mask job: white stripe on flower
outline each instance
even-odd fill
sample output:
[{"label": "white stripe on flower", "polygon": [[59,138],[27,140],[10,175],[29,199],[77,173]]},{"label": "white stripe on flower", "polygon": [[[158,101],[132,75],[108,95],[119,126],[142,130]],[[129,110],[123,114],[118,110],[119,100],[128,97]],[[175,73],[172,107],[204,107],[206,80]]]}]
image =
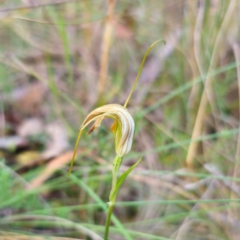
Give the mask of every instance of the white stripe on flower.
[{"label": "white stripe on flower", "polygon": [[114,119],[115,121],[115,129],[113,129],[115,136],[115,146],[117,155],[121,157],[126,154],[131,150],[133,138],[135,124],[133,119],[127,109],[120,105],[116,104],[109,104],[100,107],[94,110],[87,116],[82,125],[80,129],[81,130],[82,130],[88,125],[92,122],[95,121],[95,122],[89,132],[90,134],[95,128],[99,127],[103,119],[108,117]]}]

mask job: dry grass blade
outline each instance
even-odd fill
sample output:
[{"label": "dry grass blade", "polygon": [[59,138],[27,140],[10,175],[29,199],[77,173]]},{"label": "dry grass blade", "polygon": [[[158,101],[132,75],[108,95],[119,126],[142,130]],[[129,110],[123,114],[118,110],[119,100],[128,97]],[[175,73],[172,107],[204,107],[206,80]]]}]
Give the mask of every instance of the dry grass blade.
[{"label": "dry grass blade", "polygon": [[[240,43],[236,43],[232,44],[232,46],[234,53],[236,61],[236,62],[240,63]],[[240,112],[240,65],[239,67],[238,65],[237,70],[238,85],[239,97],[239,114]],[[240,136],[239,134],[238,141],[236,154],[236,158],[239,158],[240,154]]]},{"label": "dry grass blade", "polygon": [[[101,237],[90,229],[83,226],[82,225],[66,219],[64,218],[52,216],[34,215],[14,215],[16,216],[7,217],[4,219],[2,220],[8,223],[16,221],[39,221],[37,220],[44,221],[48,221],[55,222],[59,224],[64,224],[65,227],[68,227],[76,229],[79,232],[90,237],[91,239],[96,240],[103,240]],[[41,240],[44,239],[43,236]],[[46,239],[48,239],[47,236]],[[58,239],[53,239],[56,240]]]},{"label": "dry grass blade", "polygon": [[114,12],[115,0],[108,0],[108,16],[106,21],[105,26],[102,43],[101,61],[100,64],[100,73],[99,78],[100,76],[99,83],[99,96],[100,94],[100,97],[104,90],[107,74],[108,62],[109,52],[111,39],[113,28],[113,16]]},{"label": "dry grass blade", "polygon": [[[233,172],[233,178],[237,178],[239,176],[239,172],[238,168],[240,155],[240,135],[239,133],[238,137],[236,154],[235,158],[235,162]],[[235,56],[236,62],[240,63],[240,44],[238,43],[232,43],[232,48]],[[234,189],[237,188],[238,188],[238,184],[233,180],[231,184],[231,193],[230,198],[233,199],[239,197],[234,193]],[[237,70],[238,85],[239,99],[239,114],[240,112],[240,65],[239,67],[238,65]],[[233,217],[235,212],[234,208],[234,204],[230,204],[231,206],[228,213],[228,217],[231,218]],[[240,123],[239,126],[240,128]]]},{"label": "dry grass blade", "polygon": [[17,6],[6,8],[0,9],[0,12],[9,12],[14,11],[27,9],[32,8],[37,8],[47,6],[56,5],[65,4],[70,2],[74,2],[78,0],[58,0],[58,1],[42,3],[27,5],[29,6]]},{"label": "dry grass blade", "polygon": [[[192,65],[194,79],[196,79],[198,75],[199,71],[202,77],[204,75],[204,71],[201,60],[201,41],[201,37],[205,11],[205,0],[204,0],[200,2],[200,4],[197,15],[195,27],[193,31],[193,53],[191,67]],[[189,107],[192,108],[196,107],[196,103],[197,95],[200,89],[199,90],[200,85],[194,84],[191,90],[190,96],[189,99]]]},{"label": "dry grass blade", "polygon": [[[46,167],[43,172],[30,182],[30,186],[29,184],[28,189],[29,190],[36,188],[40,186],[50,177],[51,177],[54,172],[60,169],[65,165],[71,161],[73,153],[71,152],[66,152],[66,153],[52,160]],[[78,154],[82,151],[78,150],[77,153]]]},{"label": "dry grass blade", "polygon": [[[184,239],[187,234],[187,233],[191,228],[192,222],[193,222],[189,216],[187,216],[184,220],[183,222],[177,231],[173,233],[171,237],[172,237],[176,240],[179,240]],[[201,197],[201,199],[208,199],[212,193],[212,189],[214,188],[214,181],[212,181],[207,188]],[[192,207],[192,211],[198,208],[198,203],[197,203]]]},{"label": "dry grass blade", "polygon": [[[206,112],[207,106],[213,94],[212,83],[213,85],[213,77],[209,75],[208,75],[205,81],[203,94],[202,95],[197,115],[195,123],[192,134],[192,139],[195,139],[201,137],[204,121],[206,117]],[[208,73],[212,72],[216,66],[219,54],[219,50],[222,42],[226,33],[228,25],[231,19],[232,19],[233,13],[236,10],[236,6],[238,2],[237,0],[234,0],[230,2],[224,18],[220,29],[215,42],[213,51],[210,62]],[[186,163],[188,167],[192,168],[194,165],[194,158],[195,158],[199,143],[195,142],[191,142],[188,151],[186,159]]]}]

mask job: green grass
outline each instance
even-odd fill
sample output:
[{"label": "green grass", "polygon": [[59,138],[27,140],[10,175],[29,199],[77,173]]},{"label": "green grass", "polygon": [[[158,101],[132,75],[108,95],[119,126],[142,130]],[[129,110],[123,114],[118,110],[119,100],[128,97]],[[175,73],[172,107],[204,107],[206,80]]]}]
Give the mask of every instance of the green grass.
[{"label": "green grass", "polygon": [[[227,29],[216,56],[216,64],[208,71],[214,48],[229,2],[211,3],[207,0],[202,17],[201,29],[196,31],[197,21],[201,20],[199,15],[200,5],[195,6],[194,1],[117,1],[114,12],[114,34],[112,38],[109,58],[108,71],[103,99],[98,99],[98,86],[102,36],[107,12],[107,1],[72,1],[74,2],[8,11],[1,20],[0,79],[0,133],[1,141],[11,135],[18,135],[18,127],[29,118],[38,118],[44,123],[43,134],[47,134],[46,129],[49,123],[61,124],[66,131],[70,150],[73,150],[79,127],[89,112],[103,103],[124,103],[135,78],[143,56],[148,47],[159,38],[166,41],[166,46],[155,46],[148,57],[144,69],[144,73],[129,103],[129,110],[134,118],[136,126],[132,151],[124,159],[121,174],[142,155],[143,161],[128,177],[119,191],[109,236],[110,240],[132,239],[193,240],[235,240],[240,233],[238,225],[240,205],[239,194],[239,170],[238,140],[240,131],[239,126],[239,91],[237,71],[240,65],[236,60],[233,50],[233,44],[238,42],[237,30],[239,19],[237,13],[233,12]],[[108,196],[111,188],[111,165],[115,155],[114,138],[109,132],[110,122],[105,120],[99,130],[88,136],[84,131],[79,148],[84,151],[76,160],[72,174],[67,178],[68,165],[62,166],[39,186],[31,190],[27,190],[29,183],[45,171],[46,167],[53,159],[46,159],[29,167],[24,167],[17,161],[19,154],[30,150],[41,153],[49,142],[43,143],[36,140],[27,142],[27,148],[0,149],[0,236],[3,231],[28,235],[70,237],[81,239],[101,239],[104,234],[104,227],[107,211]],[[209,75],[213,79],[212,91],[213,101],[205,109],[205,116],[201,135],[193,139],[191,138],[204,86]],[[21,90],[37,83],[42,83],[46,88],[46,94],[32,106],[38,93],[21,95]],[[190,144],[194,142],[199,144],[194,157],[194,169],[186,169],[186,159]],[[23,5],[21,0],[3,2],[0,9]],[[164,56],[166,49],[170,47],[177,31],[181,32],[180,38],[169,53]],[[156,69],[161,69],[153,79],[152,75]],[[239,8],[240,0],[236,1],[235,12]],[[201,38],[193,38],[197,32]]]}]

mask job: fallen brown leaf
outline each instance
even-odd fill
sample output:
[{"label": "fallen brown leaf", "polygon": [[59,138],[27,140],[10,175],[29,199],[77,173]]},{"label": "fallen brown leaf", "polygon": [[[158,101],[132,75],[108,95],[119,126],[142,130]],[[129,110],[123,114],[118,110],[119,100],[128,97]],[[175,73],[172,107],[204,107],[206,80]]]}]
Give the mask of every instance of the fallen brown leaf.
[{"label": "fallen brown leaf", "polygon": [[[71,151],[72,152],[67,152],[62,155],[51,160],[49,164],[47,164],[46,168],[34,179],[30,182],[30,185],[26,188],[29,190],[36,188],[42,185],[48,178],[52,176],[52,174],[63,166],[70,162],[72,158],[73,152]],[[78,155],[81,151],[82,153],[82,150],[78,150],[77,153]]]},{"label": "fallen brown leaf", "polygon": [[38,118],[27,118],[29,119],[24,119],[21,124],[17,127],[17,134],[22,137],[26,137],[38,134],[44,131],[44,125],[42,121]]},{"label": "fallen brown leaf", "polygon": [[42,154],[42,156],[45,160],[46,159],[58,156],[59,155],[69,147],[69,145],[67,133],[65,129],[61,124],[57,122],[55,122],[48,124],[46,127],[46,132],[50,137],[50,139],[47,144],[47,148],[45,150]]},{"label": "fallen brown leaf", "polygon": [[15,105],[19,112],[21,112],[24,116],[29,115],[34,116],[39,115],[42,103],[45,100],[45,96],[47,92],[47,87],[42,83],[36,82],[38,83],[33,83],[28,86],[20,87],[13,91],[12,96],[12,101]]}]

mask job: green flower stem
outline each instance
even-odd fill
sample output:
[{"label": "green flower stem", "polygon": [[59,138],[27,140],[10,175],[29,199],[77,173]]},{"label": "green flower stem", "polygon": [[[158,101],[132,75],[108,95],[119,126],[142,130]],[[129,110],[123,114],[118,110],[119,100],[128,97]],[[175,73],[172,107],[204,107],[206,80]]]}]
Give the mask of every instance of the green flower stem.
[{"label": "green flower stem", "polygon": [[[117,194],[122,184],[130,172],[140,163],[141,159],[141,158],[133,165],[130,167],[118,178],[118,173],[122,162],[122,158],[118,156],[116,156],[113,163],[112,174],[112,188],[109,197],[109,205],[107,218],[105,227],[105,231],[104,240],[108,240],[108,238],[109,226],[111,221],[111,217],[114,207]],[[129,235],[129,238],[127,239],[132,239]]]},{"label": "green flower stem", "polygon": [[104,240],[108,240],[108,236],[109,228],[111,220],[111,216],[113,211],[116,198],[116,194],[113,193],[116,193],[117,189],[116,190],[117,185],[117,181],[118,173],[120,166],[121,166],[122,158],[118,156],[116,156],[113,162],[112,175],[112,186],[111,191],[109,197],[109,206],[108,213],[106,221],[105,230]]},{"label": "green flower stem", "polygon": [[106,221],[106,226],[105,231],[104,240],[108,240],[108,235],[109,229],[111,218],[112,213],[114,208],[114,203],[110,203],[108,211],[108,213]]},{"label": "green flower stem", "polygon": [[112,186],[111,191],[109,197],[109,201],[111,202],[115,202],[115,196],[114,198],[113,194],[116,190],[117,184],[117,179],[120,166],[121,166],[122,158],[118,156],[116,156],[113,162],[112,175]]}]

